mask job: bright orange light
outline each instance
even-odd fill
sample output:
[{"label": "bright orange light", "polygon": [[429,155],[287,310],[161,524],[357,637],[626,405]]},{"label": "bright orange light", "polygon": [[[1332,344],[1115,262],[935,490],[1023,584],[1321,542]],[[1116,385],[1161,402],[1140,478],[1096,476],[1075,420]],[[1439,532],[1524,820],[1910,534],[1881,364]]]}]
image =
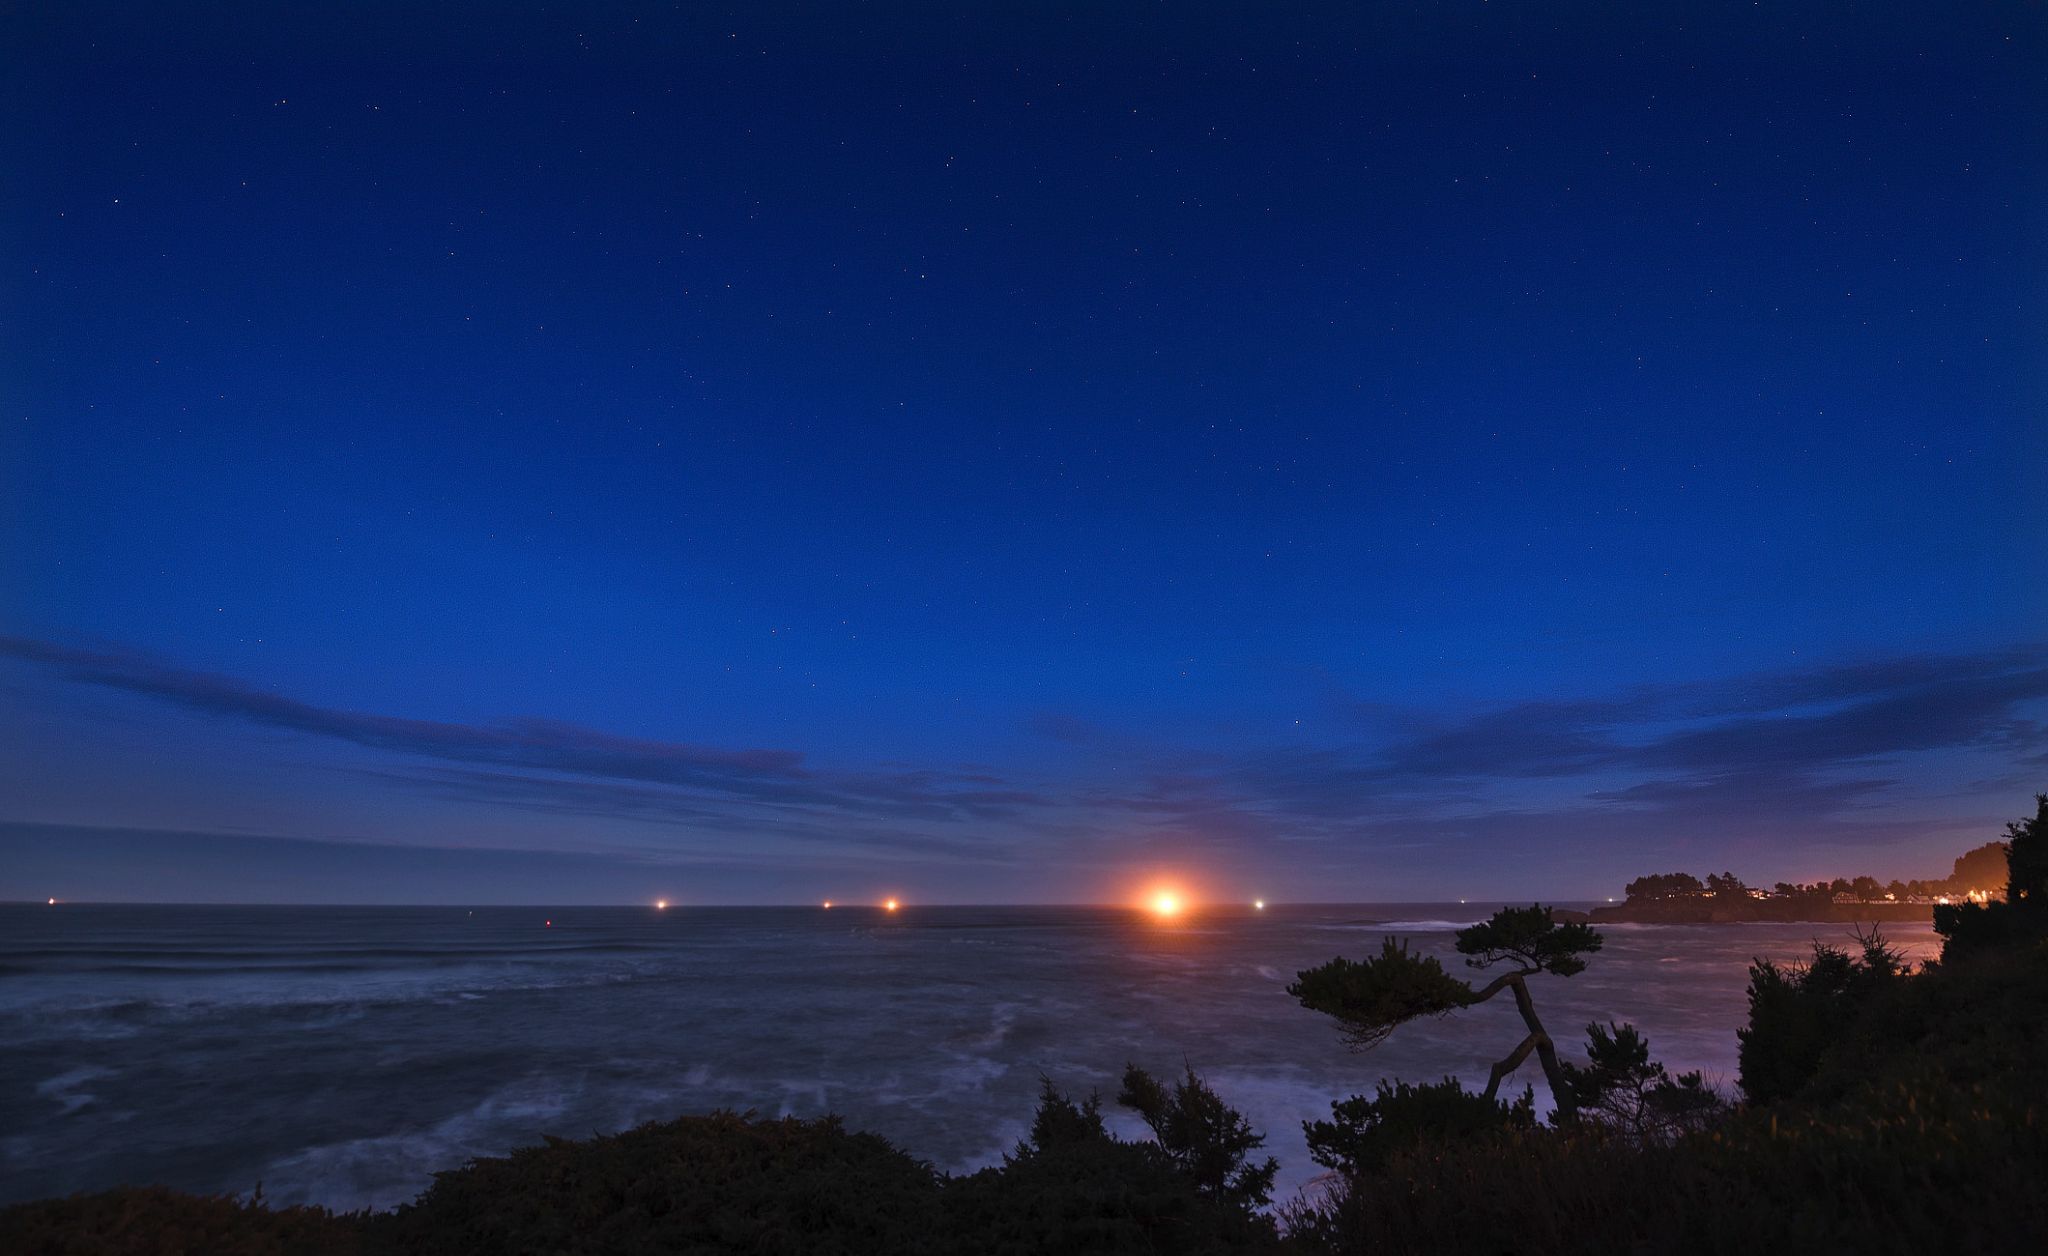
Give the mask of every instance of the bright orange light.
[{"label": "bright orange light", "polygon": [[833,902],[830,900],[824,900],[822,904],[823,908],[828,910],[833,907]]},{"label": "bright orange light", "polygon": [[670,903],[665,899],[656,900],[655,907],[659,910],[666,910]]},{"label": "bright orange light", "polygon": [[1253,902],[1254,910],[1261,911],[1265,910],[1266,905],[1264,899],[1259,899]]},{"label": "bright orange light", "polygon": [[899,907],[898,900],[891,898],[884,902],[883,906],[885,911],[893,913],[897,911]]},{"label": "bright orange light", "polygon": [[1179,914],[1182,909],[1182,901],[1179,895],[1171,891],[1159,891],[1151,899],[1151,908],[1155,914],[1164,917],[1171,917]]}]

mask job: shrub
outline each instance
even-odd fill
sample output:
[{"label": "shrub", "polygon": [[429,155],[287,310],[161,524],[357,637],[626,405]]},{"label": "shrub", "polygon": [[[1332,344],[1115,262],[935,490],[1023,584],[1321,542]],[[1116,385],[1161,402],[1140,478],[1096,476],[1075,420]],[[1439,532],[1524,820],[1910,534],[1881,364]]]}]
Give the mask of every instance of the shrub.
[{"label": "shrub", "polygon": [[1394,1154],[1424,1143],[1447,1145],[1478,1135],[1508,1128],[1526,1129],[1535,1127],[1533,1089],[1528,1088],[1511,1104],[1465,1090],[1457,1079],[1448,1077],[1439,1083],[1379,1082],[1376,1097],[1355,1096],[1332,1104],[1333,1120],[1304,1122],[1304,1132],[1313,1160],[1346,1176],[1380,1171]]},{"label": "shrub", "polygon": [[1205,1193],[1160,1143],[1120,1141],[1105,1129],[1096,1098],[1076,1103],[1046,1082],[1031,1135],[1000,1166],[949,1181],[944,1189],[949,1230],[956,1251],[996,1256],[1112,1256],[1169,1252],[1197,1256],[1275,1251],[1278,1240],[1270,1220]]},{"label": "shrub", "polygon": [[1944,1085],[1890,1087],[1851,1109],[1797,1118],[1752,1112],[1669,1145],[1640,1145],[1592,1123],[1564,1129],[1505,1129],[1455,1144],[1425,1142],[1393,1154],[1379,1172],[1340,1179],[1321,1202],[1290,1213],[1290,1238],[1307,1251],[1473,1254],[1553,1250],[1586,1253],[1777,1251],[1892,1252],[2025,1250],[2022,1236],[2048,1233],[2048,1199],[2037,1185],[2048,1159],[2048,1117],[2038,1096],[1983,1088],[1960,1090]]},{"label": "shrub", "polygon": [[837,1118],[764,1120],[725,1112],[655,1124],[581,1142],[557,1139],[440,1174],[420,1198],[372,1226],[377,1250],[412,1253],[591,1254],[667,1253],[682,1256],[741,1253],[769,1256],[941,1252],[938,1179],[931,1169],[874,1135],[844,1131]]},{"label": "shrub", "polygon": [[1889,987],[1906,971],[1900,955],[1876,932],[1859,936],[1860,956],[1830,945],[1815,942],[1811,962],[1781,966],[1769,960],[1755,960],[1750,967],[1748,1026],[1737,1031],[1739,1084],[1751,1102],[1767,1103],[1794,1095],[1816,1076],[1827,1053],[1840,1042],[1860,1009],[1879,992]]},{"label": "shrub", "polygon": [[1188,1067],[1185,1078],[1169,1089],[1134,1064],[1127,1068],[1117,1103],[1138,1112],[1181,1175],[1202,1195],[1248,1215],[1267,1205],[1279,1164],[1270,1157],[1258,1164],[1247,1159],[1265,1140],[1241,1114],[1228,1106]]},{"label": "shrub", "polygon": [[[1956,960],[2048,937],[2048,794],[2038,795],[2036,815],[2008,825],[2003,843],[2008,874],[2002,903],[1939,905],[1934,912],[1935,930],[1944,936],[1943,961]],[[1958,876],[1963,875],[1962,860],[1958,861]]]},{"label": "shrub", "polygon": [[1705,1127],[1721,1116],[1726,1105],[1698,1071],[1672,1076],[1662,1063],[1650,1060],[1648,1040],[1631,1024],[1617,1025],[1588,1024],[1588,1063],[1584,1066],[1565,1064],[1562,1070],[1581,1118],[1596,1122],[1636,1143],[1662,1142]]},{"label": "shrub", "polygon": [[197,1196],[154,1185],[21,1204],[0,1211],[0,1250],[15,1256],[329,1256],[352,1256],[360,1250],[360,1215],[337,1215],[316,1207],[269,1208],[258,1198],[245,1202],[230,1196]]}]

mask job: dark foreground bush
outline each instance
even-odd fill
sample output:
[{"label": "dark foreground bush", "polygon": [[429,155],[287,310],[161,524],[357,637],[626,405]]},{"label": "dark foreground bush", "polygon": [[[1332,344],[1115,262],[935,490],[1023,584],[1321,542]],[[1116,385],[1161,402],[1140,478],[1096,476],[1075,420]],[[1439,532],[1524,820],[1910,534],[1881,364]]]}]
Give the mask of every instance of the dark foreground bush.
[{"label": "dark foreground bush", "polygon": [[1507,1128],[1532,1129],[1536,1124],[1533,1091],[1527,1090],[1511,1104],[1468,1091],[1453,1077],[1437,1083],[1380,1082],[1375,1097],[1355,1096],[1332,1104],[1333,1120],[1305,1122],[1306,1141],[1314,1161],[1345,1176],[1381,1173],[1391,1156],[1421,1144],[1441,1145],[1465,1140],[1487,1131]]},{"label": "dark foreground bush", "polygon": [[2048,1116],[2038,1095],[2001,1091],[1902,1087],[1871,1097],[1855,1112],[1792,1120],[1752,1112],[1671,1145],[1644,1145],[1602,1128],[1510,1131],[1451,1145],[1421,1146],[1393,1155],[1380,1173],[1347,1180],[1322,1204],[1289,1217],[1295,1238],[1307,1247],[1333,1253],[1483,1253],[1563,1251],[1586,1253],[1863,1252],[2007,1252],[2048,1234],[2048,1197],[2038,1187],[2048,1163]]},{"label": "dark foreground bush", "polygon": [[39,1202],[0,1211],[0,1256],[695,1256],[980,1256],[1113,1256],[1160,1253],[1206,1256],[1273,1251],[1278,1241],[1272,1221],[1255,1210],[1273,1174],[1271,1163],[1247,1160],[1261,1140],[1196,1077],[1166,1088],[1134,1069],[1125,1081],[1169,1134],[1173,1146],[1118,1140],[1105,1129],[1096,1100],[1075,1104],[1048,1086],[1029,1139],[1000,1167],[949,1180],[875,1135],[847,1132],[837,1120],[757,1120],[729,1113],[686,1118],[583,1141],[554,1140],[442,1173],[419,1199],[391,1213],[336,1216],[314,1208],[277,1209],[150,1188]]},{"label": "dark foreground bush", "polygon": [[0,1211],[0,1251],[12,1256],[270,1256],[352,1256],[361,1249],[361,1216],[335,1215],[323,1209],[299,1207],[273,1210],[259,1203],[244,1203],[228,1197],[194,1196],[159,1187],[130,1188],[23,1204]]},{"label": "dark foreground bush", "polygon": [[931,1170],[876,1135],[846,1132],[836,1118],[753,1120],[729,1112],[659,1123],[578,1143],[558,1139],[441,1174],[418,1200],[368,1225],[372,1250],[408,1253],[494,1253],[510,1256],[751,1253],[761,1256],[863,1256],[868,1253],[936,1253],[944,1251],[937,1179]]},{"label": "dark foreground bush", "polygon": [[[1155,1142],[1123,1142],[1106,1131],[1096,1099],[1075,1103],[1047,1083],[1030,1136],[999,1166],[948,1182],[944,1191],[955,1252],[1000,1256],[1109,1256],[1124,1253],[1173,1253],[1177,1256],[1220,1256],[1277,1250],[1277,1237],[1270,1219],[1252,1212],[1230,1189],[1205,1190],[1168,1149]],[[1252,1145],[1242,1147],[1215,1176],[1222,1182],[1238,1180]],[[1226,1108],[1230,1133],[1240,1118]],[[1270,1182],[1271,1169],[1260,1167],[1253,1172]]]},{"label": "dark foreground bush", "polygon": [[1808,1033],[1778,1005],[1745,1042],[1745,1084],[1755,1047],[1797,1060],[1797,1067],[1773,1067],[1774,1102],[1749,1106],[1672,1140],[1631,1136],[1627,1125],[1583,1120],[1571,1129],[1518,1126],[1448,1129],[1371,1159],[1371,1170],[1337,1175],[1320,1203],[1289,1212],[1290,1237],[1305,1248],[1332,1253],[1669,1252],[2032,1252],[2048,1249],[2048,948],[2038,945],[1936,966],[1918,975],[1859,976],[1849,956],[1815,989],[1770,985],[1773,996],[1825,1007],[1824,1032]]}]

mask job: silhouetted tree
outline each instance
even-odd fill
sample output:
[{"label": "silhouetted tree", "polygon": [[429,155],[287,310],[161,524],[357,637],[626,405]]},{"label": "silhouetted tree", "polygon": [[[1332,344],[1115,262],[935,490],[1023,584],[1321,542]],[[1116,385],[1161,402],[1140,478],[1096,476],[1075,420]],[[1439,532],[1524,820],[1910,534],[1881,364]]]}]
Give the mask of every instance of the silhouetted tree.
[{"label": "silhouetted tree", "polygon": [[2010,878],[2009,857],[2011,832],[2017,825],[2008,825],[2008,840],[1988,842],[1955,859],[1948,887],[1951,893],[1963,894],[1973,890],[1987,890],[2006,887]]},{"label": "silhouetted tree", "polygon": [[1718,875],[1709,875],[1706,881],[1706,887],[1718,897],[1736,897],[1746,895],[1748,888],[1741,878],[1731,872],[1726,872]]},{"label": "silhouetted tree", "polygon": [[1580,1116],[1595,1120],[1639,1143],[1666,1142],[1682,1134],[1705,1127],[1723,1112],[1725,1104],[1697,1071],[1672,1077],[1662,1063],[1650,1060],[1648,1040],[1631,1024],[1588,1024],[1588,1062],[1584,1067],[1567,1063],[1562,1067]]},{"label": "silhouetted tree", "polygon": [[1500,1129],[1533,1129],[1536,1125],[1533,1091],[1528,1088],[1510,1104],[1465,1089],[1458,1079],[1448,1077],[1438,1083],[1379,1082],[1375,1097],[1355,1096],[1332,1104],[1332,1120],[1304,1122],[1304,1130],[1311,1157],[1318,1163],[1347,1175],[1379,1171],[1391,1156],[1427,1141],[1442,1143]]},{"label": "silhouetted tree", "polygon": [[1864,875],[1855,877],[1851,884],[1851,891],[1860,901],[1869,902],[1882,898],[1883,889],[1873,877]]},{"label": "silhouetted tree", "polygon": [[[1201,1189],[1190,1170],[1206,1171],[1204,1156],[1177,1156],[1161,1142],[1120,1140],[1106,1128],[1097,1096],[1076,1102],[1045,1079],[1030,1133],[999,1166],[946,1180],[943,1190],[947,1227],[943,1250],[1018,1256],[1058,1253],[1092,1256],[1169,1252],[1197,1256],[1271,1252],[1278,1242],[1272,1219],[1246,1206],[1243,1197],[1228,1200]],[[1204,1086],[1196,1104],[1209,1126],[1239,1140],[1252,1135],[1239,1115],[1217,1103]],[[800,1251],[799,1246],[761,1247],[746,1250]],[[1206,1129],[1191,1134],[1194,1145],[1205,1141]],[[1233,1164],[1222,1180],[1229,1182],[1241,1166]],[[892,1253],[895,1249],[876,1245],[865,1250]]]},{"label": "silhouetted tree", "polygon": [[[2037,795],[2036,815],[2008,824],[2004,843],[2007,865],[2004,902],[1972,903],[1936,906],[1933,927],[1946,939],[1943,952],[1944,960],[2048,935],[2048,794]],[[1964,860],[1957,860],[1957,871],[1962,872]]]},{"label": "silhouetted tree", "polygon": [[1752,1102],[1769,1102],[1793,1096],[1818,1070],[1824,1055],[1838,1041],[1858,1008],[1868,997],[1907,971],[1905,959],[1875,930],[1857,936],[1861,955],[1816,941],[1810,962],[1780,966],[1767,958],[1753,961],[1750,970],[1748,1027],[1738,1030],[1739,1085]]},{"label": "silhouetted tree", "polygon": [[1679,872],[1668,874],[1654,874],[1641,877],[1626,884],[1625,893],[1629,899],[1635,900],[1697,895],[1705,888],[1697,878],[1687,873]]},{"label": "silhouetted tree", "polygon": [[1249,1214],[1267,1205],[1279,1164],[1270,1157],[1260,1163],[1248,1162],[1248,1156],[1264,1144],[1264,1137],[1188,1068],[1184,1079],[1169,1088],[1132,1064],[1126,1069],[1117,1103],[1138,1113],[1177,1168],[1205,1196]]},{"label": "silhouetted tree", "polygon": [[1337,1019],[1353,1049],[1364,1050],[1380,1044],[1400,1024],[1424,1015],[1441,1015],[1488,1000],[1503,991],[1511,991],[1528,1032],[1520,1044],[1492,1067],[1484,1098],[1496,1100],[1500,1082],[1535,1052],[1551,1085],[1561,1120],[1571,1120],[1576,1108],[1551,1039],[1538,1018],[1526,984],[1527,978],[1543,972],[1566,978],[1585,969],[1584,956],[1601,949],[1602,935],[1582,923],[1556,921],[1549,906],[1533,905],[1527,908],[1503,908],[1483,923],[1458,931],[1455,945],[1470,967],[1485,968],[1504,963],[1514,966],[1479,990],[1449,975],[1436,958],[1410,952],[1405,941],[1385,937],[1379,956],[1360,962],[1337,958],[1322,966],[1300,972],[1287,991],[1307,1007]]}]

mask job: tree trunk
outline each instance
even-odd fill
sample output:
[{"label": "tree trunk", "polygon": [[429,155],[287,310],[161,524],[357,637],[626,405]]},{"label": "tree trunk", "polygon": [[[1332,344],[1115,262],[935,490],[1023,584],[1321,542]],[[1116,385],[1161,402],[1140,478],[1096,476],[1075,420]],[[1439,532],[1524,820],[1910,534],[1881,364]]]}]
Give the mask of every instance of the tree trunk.
[{"label": "tree trunk", "polygon": [[1572,1097],[1553,1043],[1537,1015],[1525,983],[1526,973],[1517,972],[1501,976],[1476,995],[1472,1002],[1483,1002],[1504,988],[1513,990],[1517,1007],[1530,1033],[1508,1056],[1493,1065],[1485,1094],[1488,1099],[1496,1098],[1500,1082],[1519,1067],[1533,1050],[1538,1057],[1553,1095],[1560,1122],[1576,1120],[1577,1107]]},{"label": "tree trunk", "polygon": [[1576,1120],[1577,1108],[1566,1081],[1552,1041],[1538,1018],[1524,982],[1518,978],[1512,984],[1518,1009],[1530,1030],[1538,1057],[1552,1091],[1559,1119],[1564,1122]]}]

